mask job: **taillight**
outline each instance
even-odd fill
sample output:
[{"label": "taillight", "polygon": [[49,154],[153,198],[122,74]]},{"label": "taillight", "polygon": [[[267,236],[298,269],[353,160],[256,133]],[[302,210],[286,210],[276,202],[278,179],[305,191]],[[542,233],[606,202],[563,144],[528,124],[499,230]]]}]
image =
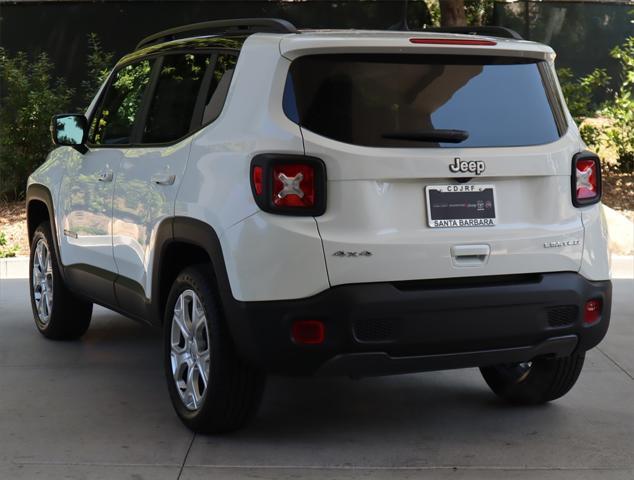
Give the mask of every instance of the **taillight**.
[{"label": "taillight", "polygon": [[273,187],[272,198],[273,202],[276,206],[293,207],[314,207],[315,201],[315,172],[312,166],[300,164],[282,164],[273,167]]},{"label": "taillight", "polygon": [[591,152],[584,151],[576,154],[573,158],[572,167],[572,200],[574,205],[578,207],[584,206],[596,203],[601,200],[601,169],[599,157]]},{"label": "taillight", "polygon": [[251,181],[252,191],[256,202],[261,209],[270,213],[304,216],[317,216],[324,213],[326,204],[326,173],[325,164],[318,158],[297,155],[279,154],[260,154],[253,158],[251,165]]},{"label": "taillight", "polygon": [[252,171],[252,182],[255,194],[260,196],[263,192],[263,168],[260,166],[255,166]]}]

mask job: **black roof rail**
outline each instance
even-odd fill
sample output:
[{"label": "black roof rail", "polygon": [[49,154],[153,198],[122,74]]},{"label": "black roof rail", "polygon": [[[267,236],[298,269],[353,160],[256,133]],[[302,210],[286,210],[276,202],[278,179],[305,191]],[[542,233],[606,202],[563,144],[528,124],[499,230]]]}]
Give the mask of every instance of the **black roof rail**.
[{"label": "black roof rail", "polygon": [[197,31],[205,31],[209,33],[234,34],[249,34],[261,32],[276,33],[299,33],[295,26],[286,20],[274,18],[245,18],[241,19],[232,19],[216,20],[196,23],[168,29],[154,34],[144,38],[137,44],[135,50],[138,50],[148,45],[176,39],[176,35]]},{"label": "black roof rail", "polygon": [[454,33],[476,35],[481,35],[508,38],[519,40],[524,40],[516,31],[505,27],[497,26],[456,26],[454,27],[434,27],[424,28],[423,31],[446,33]]}]

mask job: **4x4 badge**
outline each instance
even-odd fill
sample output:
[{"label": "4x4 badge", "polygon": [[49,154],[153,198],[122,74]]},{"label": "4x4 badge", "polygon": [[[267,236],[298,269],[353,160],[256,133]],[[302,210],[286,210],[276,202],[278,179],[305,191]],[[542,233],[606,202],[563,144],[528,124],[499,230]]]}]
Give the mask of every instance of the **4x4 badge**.
[{"label": "4x4 badge", "polygon": [[454,164],[449,165],[450,171],[454,173],[474,173],[478,175],[485,171],[486,167],[484,161],[464,161],[457,157],[454,160]]},{"label": "4x4 badge", "polygon": [[333,256],[340,257],[368,257],[372,256],[372,252],[366,251],[336,251],[333,255]]}]

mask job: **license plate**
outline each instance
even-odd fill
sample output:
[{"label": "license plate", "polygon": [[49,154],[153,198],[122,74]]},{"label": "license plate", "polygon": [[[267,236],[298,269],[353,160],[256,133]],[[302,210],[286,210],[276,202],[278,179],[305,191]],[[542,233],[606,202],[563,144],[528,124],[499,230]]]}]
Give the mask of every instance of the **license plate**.
[{"label": "license plate", "polygon": [[492,226],[496,225],[495,194],[495,187],[491,185],[479,185],[457,184],[455,185],[435,185],[426,187],[427,213],[429,227],[436,228],[477,227]]}]

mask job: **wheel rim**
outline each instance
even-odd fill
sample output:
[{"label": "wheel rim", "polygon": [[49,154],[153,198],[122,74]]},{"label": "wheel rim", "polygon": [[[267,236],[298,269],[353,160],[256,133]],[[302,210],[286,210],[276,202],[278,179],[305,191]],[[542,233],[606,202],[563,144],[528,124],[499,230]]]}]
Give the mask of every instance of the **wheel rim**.
[{"label": "wheel rim", "polygon": [[175,304],[173,313],[170,338],[171,350],[171,365],[173,378],[182,403],[189,410],[194,411],[200,408],[206,392],[209,380],[210,364],[209,333],[204,309],[196,293],[191,290],[186,290],[180,294]]},{"label": "wheel rim", "polygon": [[33,295],[39,320],[44,327],[49,323],[53,304],[53,283],[52,260],[48,247],[44,239],[39,239],[36,245],[34,254],[33,263],[32,281],[33,289]]}]

